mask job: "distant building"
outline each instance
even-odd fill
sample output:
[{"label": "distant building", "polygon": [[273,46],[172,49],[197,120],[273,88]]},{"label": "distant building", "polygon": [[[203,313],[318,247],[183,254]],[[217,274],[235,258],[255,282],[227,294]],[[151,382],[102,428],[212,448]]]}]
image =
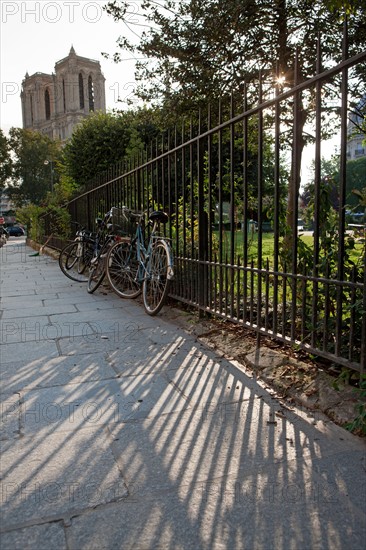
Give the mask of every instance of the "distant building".
[{"label": "distant building", "polygon": [[74,127],[93,111],[106,111],[105,96],[105,79],[101,71],[100,62],[76,55],[75,50],[71,47],[69,55],[55,64],[55,72],[51,75],[39,72],[31,76],[26,74],[22,84],[21,100],[22,104],[23,128],[39,131],[51,138],[59,138],[64,141],[71,137]]},{"label": "distant building", "polygon": [[15,210],[15,206],[4,191],[0,192],[0,218],[3,218],[5,224],[11,224],[15,222],[15,217],[11,215],[9,215],[9,212]]},{"label": "distant building", "polygon": [[361,127],[365,119],[366,103],[366,95],[357,105],[354,112],[351,114],[350,119],[348,126],[347,160],[357,160],[358,158],[366,156],[366,147],[363,143],[366,139],[366,135],[360,132],[359,128]]}]

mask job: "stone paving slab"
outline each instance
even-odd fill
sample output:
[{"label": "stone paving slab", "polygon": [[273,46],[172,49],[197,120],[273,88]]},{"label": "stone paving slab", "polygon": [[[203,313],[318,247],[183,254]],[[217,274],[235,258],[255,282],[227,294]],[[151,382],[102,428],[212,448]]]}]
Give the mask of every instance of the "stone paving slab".
[{"label": "stone paving slab", "polygon": [[341,508],[343,499],[343,508],[348,509],[348,513],[356,521],[358,520],[363,529],[364,535],[366,535],[366,521],[363,511],[365,507],[366,495],[366,480],[365,476],[366,466],[366,459],[365,450],[361,445],[357,448],[351,442],[338,453],[332,453],[325,456],[319,456],[312,461],[312,468],[320,480],[319,485],[329,488],[329,500],[331,504],[338,503]]},{"label": "stone paving slab", "polygon": [[0,348],[1,360],[2,364],[13,362],[15,358],[24,363],[42,358],[45,360],[50,358],[59,356],[59,352],[55,341],[49,340],[39,342],[35,340],[31,342],[22,342],[2,344]]},{"label": "stone paving slab", "polygon": [[[78,322],[73,319],[68,321],[66,315],[59,317],[59,321],[56,321],[55,316],[38,316],[24,317],[20,319],[8,319],[4,321],[0,321],[0,343],[4,344],[32,342],[37,343],[43,341],[43,342],[65,338],[72,340],[76,337],[82,337],[86,339],[93,334],[102,332],[98,323],[91,323],[86,318],[84,322]],[[110,323],[110,327],[118,334],[117,325]]]},{"label": "stone paving slab", "polygon": [[81,428],[93,425],[105,425],[163,415],[176,411],[184,410],[188,407],[187,402],[174,387],[161,376],[152,374],[118,379],[87,382],[80,384],[67,385],[38,389],[27,389],[22,395],[23,404],[21,413],[25,435],[44,431],[49,433],[59,430],[69,430],[74,432]]},{"label": "stone paving slab", "polygon": [[191,363],[180,369],[169,370],[166,375],[169,381],[187,398],[190,403],[210,403],[214,406],[219,403],[224,402],[236,402],[248,399],[253,397],[254,384],[249,382],[247,377],[243,376],[237,369],[228,367],[223,369],[221,364],[206,354],[202,354],[200,358],[194,357]]},{"label": "stone paving slab", "polygon": [[76,336],[71,339],[67,337],[59,340],[60,351],[61,355],[67,356],[71,356],[94,353],[102,351],[106,352],[112,350],[123,350],[127,339],[131,333],[134,341],[134,331],[129,324],[121,327],[119,324],[114,327],[112,324],[110,332],[104,332],[99,329],[98,325],[94,322],[92,326],[96,332],[86,333],[82,336]]},{"label": "stone paving slab", "polygon": [[68,432],[47,433],[47,437],[39,434],[7,442],[3,446],[1,465],[1,490],[3,510],[2,515],[1,530],[5,531],[17,527],[23,528],[31,522],[41,522],[67,519],[74,513],[103,504],[125,498],[128,492],[120,471],[111,451],[105,432],[95,427],[91,429],[79,430],[77,434]]},{"label": "stone paving slab", "polygon": [[45,263],[41,266],[22,266],[15,272],[11,265],[9,266],[2,267],[2,276],[4,287],[9,288],[15,283],[22,287],[24,283],[27,287],[31,281],[33,283],[33,288],[40,284],[46,284],[50,286],[57,276],[52,265],[51,265],[46,278],[42,270],[47,267]]},{"label": "stone paving slab", "polygon": [[94,296],[97,302],[82,302],[78,303],[78,310],[81,312],[88,312],[93,311],[97,312],[101,310],[108,310],[108,316],[120,316],[123,311],[131,313],[135,316],[146,317],[146,313],[135,307],[138,302],[134,301],[125,300],[109,293],[105,295],[101,294],[95,294]]},{"label": "stone paving slab", "polygon": [[[349,548],[361,550],[363,546],[362,531],[357,528],[358,516],[348,517],[349,512],[353,509],[343,487],[337,492],[333,487],[318,483],[319,479],[308,464],[289,462],[264,467],[260,465],[253,469],[203,482],[193,480],[190,484],[180,486],[181,491],[153,489],[148,497],[145,493],[140,496],[138,486],[134,488],[133,498],[107,508],[85,513],[73,519],[70,529],[69,541],[72,549],[145,548],[159,549],[163,548],[200,549],[255,549],[290,548],[306,550],[316,548]],[[139,517],[139,522],[134,522],[133,517]],[[347,525],[343,522],[347,514]]]},{"label": "stone paving slab", "polygon": [[1,304],[4,309],[9,310],[15,309],[19,309],[19,307],[30,308],[36,307],[38,308],[44,306],[44,301],[43,296],[32,294],[33,295],[21,296],[13,296],[9,298],[1,298]]},{"label": "stone paving slab", "polygon": [[89,295],[86,290],[86,284],[70,280],[65,277],[61,280],[57,280],[57,286],[55,289],[55,284],[52,282],[47,283],[47,280],[41,281],[36,282],[35,287],[36,294],[44,293],[45,297],[48,298],[52,295],[53,290],[53,296],[58,295],[61,293],[65,293],[66,295],[70,295],[70,292],[75,293],[80,296],[85,294]]},{"label": "stone paving slab", "polygon": [[9,264],[13,261],[21,265],[26,262],[27,257],[31,250],[25,246],[24,241],[18,243],[9,240],[6,246],[2,247],[0,250],[0,259],[4,267],[9,267]]},{"label": "stone paving slab", "polygon": [[0,377],[2,384],[0,391],[15,392],[19,392],[28,388],[41,388],[64,385],[65,384],[79,384],[83,382],[108,379],[118,376],[117,372],[112,367],[105,353],[102,352],[91,355],[79,355],[76,357],[57,357],[44,360],[36,360],[25,362],[12,362],[0,365]]},{"label": "stone paving slab", "polygon": [[6,387],[6,393],[1,394],[1,403],[0,408],[1,412],[0,423],[0,440],[6,440],[18,437],[20,432],[20,395],[18,394],[10,393],[9,387]]},{"label": "stone paving slab", "polygon": [[[4,284],[2,284],[0,291],[0,300],[3,304],[9,297],[16,300],[16,301],[20,300],[24,300],[24,296],[29,297],[36,296],[36,292],[33,284],[29,289],[14,289],[13,283],[5,293],[4,291]],[[12,300],[9,300],[9,303],[12,303]]]},{"label": "stone paving slab", "polygon": [[48,523],[15,530],[0,534],[0,546],[1,550],[29,549],[32,550],[68,550],[64,528],[62,521],[57,523]]},{"label": "stone paving slab", "polygon": [[[260,406],[254,401],[232,404],[219,410],[193,409],[183,411],[156,419],[147,418],[143,422],[111,426],[114,455],[118,458],[127,480],[133,480],[140,498],[154,498],[155,493],[171,492],[179,495],[185,492],[188,487],[230,475],[246,471],[261,464],[272,464],[280,461],[294,459],[299,451],[293,445],[280,443],[273,427],[267,427],[266,420],[262,419],[257,437],[250,439],[250,424],[254,417],[259,416]],[[264,417],[268,418],[269,408],[264,404]]]},{"label": "stone paving slab", "polygon": [[[14,289],[14,285],[13,284],[6,289],[4,288],[2,282],[0,285],[0,304],[3,297],[4,298],[5,298],[17,296],[23,296],[36,295],[36,291],[34,287],[34,284],[30,283],[29,288],[25,288],[22,284],[22,289]],[[1,274],[1,270],[0,268],[0,272]]]},{"label": "stone paving slab", "polygon": [[[164,372],[170,369],[184,368],[186,366],[199,361],[203,354],[202,345],[190,337],[181,334],[176,336],[167,344],[161,344],[160,346],[150,343],[143,347],[134,345],[136,336],[133,332],[133,339],[123,347],[123,353],[120,349],[107,351],[108,357],[115,369],[119,372],[121,376],[131,376],[137,374],[149,373],[154,371],[159,373]],[[137,337],[145,334],[144,329],[138,326]]]},{"label": "stone paving slab", "polygon": [[79,337],[80,341],[76,341],[76,345],[83,340],[86,345],[97,345],[101,338],[105,340],[110,340],[119,345],[136,343],[140,337],[140,326],[138,322],[128,316],[127,320],[120,311],[115,319],[103,316],[102,312],[98,315],[91,316],[85,313],[77,313],[49,316],[51,325],[55,327],[59,327],[60,338],[66,339],[62,348],[68,354],[70,350],[67,346],[71,336],[73,344],[75,338]]},{"label": "stone paving slab", "polygon": [[5,298],[9,296],[12,297],[22,296],[35,295],[36,294],[35,289],[35,285],[34,281],[30,281],[27,283],[24,282],[24,280],[8,282],[2,277],[4,276],[2,266],[0,270],[1,277],[0,292],[0,296]]},{"label": "stone paving slab", "polygon": [[170,339],[166,327],[162,328],[151,325],[151,320],[133,315],[125,315],[125,310],[119,310],[115,316],[109,317],[109,309],[107,315],[101,311],[99,316],[97,313],[91,317],[90,314],[75,313],[50,316],[51,323],[58,327],[78,327],[79,331],[86,327],[83,333],[79,336],[75,333],[75,340],[70,341],[67,334],[64,339],[60,338],[60,345],[61,353],[66,355],[69,354],[91,352],[97,347],[105,350],[109,349],[124,350],[124,345],[139,344],[138,348],[143,354],[145,346],[150,348],[163,346],[164,342],[169,343]]},{"label": "stone paving slab", "polygon": [[57,298],[53,297],[47,298],[44,301],[44,307],[50,307],[57,306],[61,300],[63,304],[75,304],[79,311],[79,304],[81,308],[83,304],[94,304],[94,306],[100,302],[95,296],[90,297],[87,293],[85,287],[85,293],[81,292],[76,295],[70,292],[67,297],[61,296],[62,297],[57,296]]},{"label": "stone paving slab", "polygon": [[41,316],[33,317],[26,317],[21,320],[15,319],[0,321],[0,344],[6,344],[18,342],[34,341],[38,341],[41,339],[42,331],[41,326],[42,328],[50,323],[48,316]]},{"label": "stone paving slab", "polygon": [[25,307],[20,309],[8,309],[3,312],[2,320],[17,319],[21,319],[25,317],[32,317],[32,315],[36,316],[51,315],[65,313],[72,313],[77,311],[77,310],[74,304],[62,304],[60,301],[60,304],[56,306],[50,307],[41,306],[35,307]]},{"label": "stone paving slab", "polygon": [[[181,494],[185,487],[201,482],[224,479],[228,475],[240,477],[260,467],[264,469],[280,463],[284,469],[293,462],[301,467],[311,464],[322,464],[326,456],[337,464],[337,456],[343,456],[350,466],[355,462],[354,473],[362,477],[364,445],[348,436],[344,437],[343,430],[325,425],[316,435],[307,422],[293,413],[277,416],[275,402],[254,394],[250,400],[234,403],[220,403],[214,406],[212,402],[159,418],[146,418],[142,422],[129,424],[117,424],[111,427],[113,453],[119,460],[126,479],[133,480],[142,498],[166,491]],[[332,468],[334,475],[327,480],[320,476],[324,483],[329,482],[337,488],[337,469]],[[350,470],[348,477],[350,482],[353,475]],[[341,471],[340,479],[347,479]]]},{"label": "stone paving slab", "polygon": [[15,309],[22,305],[27,308],[41,305],[47,307],[59,305],[60,300],[64,304],[70,303],[74,304],[79,301],[81,303],[86,302],[90,304],[92,301],[97,302],[94,297],[90,297],[84,288],[85,292],[81,292],[77,294],[69,292],[67,297],[65,296],[58,296],[54,288],[49,288],[47,292],[45,289],[34,291],[35,293],[27,292],[26,296],[17,294],[16,296],[2,296],[1,303],[4,309]]}]

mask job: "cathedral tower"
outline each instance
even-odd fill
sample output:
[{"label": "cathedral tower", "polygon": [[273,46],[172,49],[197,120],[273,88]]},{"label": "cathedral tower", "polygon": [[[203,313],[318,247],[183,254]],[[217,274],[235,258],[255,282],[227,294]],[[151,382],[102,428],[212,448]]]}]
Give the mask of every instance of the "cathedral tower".
[{"label": "cathedral tower", "polygon": [[30,76],[26,74],[22,84],[21,96],[23,120],[23,128],[38,131],[52,138],[59,138],[64,141],[71,137],[74,127],[93,111],[106,111],[105,98],[105,79],[101,71],[100,62],[76,55],[75,51],[72,46],[69,55],[55,64],[55,72],[51,75],[39,72]]}]

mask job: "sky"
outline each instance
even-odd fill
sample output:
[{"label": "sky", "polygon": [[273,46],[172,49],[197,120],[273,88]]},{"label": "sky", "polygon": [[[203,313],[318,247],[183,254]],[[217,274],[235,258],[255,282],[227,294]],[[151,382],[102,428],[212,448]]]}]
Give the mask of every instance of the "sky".
[{"label": "sky", "polygon": [[[0,126],[6,135],[11,127],[22,127],[22,116],[20,95],[22,82],[27,71],[30,76],[37,72],[52,74],[56,62],[66,57],[72,45],[77,55],[100,61],[103,74],[106,79],[105,86],[107,110],[127,108],[126,99],[132,99],[136,84],[134,76],[135,61],[128,52],[122,52],[125,60],[117,64],[102,57],[102,51],[113,55],[118,49],[116,42],[119,36],[124,36],[136,43],[140,40],[138,36],[144,29],[139,0],[131,0],[126,24],[122,22],[115,22],[102,8],[108,0],[91,1],[87,0],[1,0],[0,5],[0,80],[1,84],[0,107]],[[305,151],[303,165],[308,169],[314,151]],[[333,142],[330,147],[326,147],[324,152],[328,157],[335,151]],[[118,103],[118,97],[123,101]]]},{"label": "sky", "polygon": [[117,102],[119,96],[123,101],[132,97],[135,88],[134,69],[135,63],[128,51],[124,53],[126,60],[117,64],[102,57],[101,52],[112,54],[117,51],[116,41],[120,35],[126,36],[130,39],[138,38],[132,33],[141,32],[142,27],[137,27],[134,23],[139,23],[139,0],[131,1],[131,12],[129,16],[129,29],[124,23],[116,22],[101,9],[107,0],[97,1],[82,0],[76,1],[71,0],[9,1],[3,0],[0,4],[1,15],[0,28],[0,72],[1,88],[0,111],[0,126],[6,134],[12,126],[22,128],[22,116],[20,95],[22,81],[27,71],[31,75],[37,72],[52,74],[56,62],[66,57],[72,45],[77,55],[100,61],[102,70],[106,80],[105,85],[107,110],[121,108],[127,104]]}]

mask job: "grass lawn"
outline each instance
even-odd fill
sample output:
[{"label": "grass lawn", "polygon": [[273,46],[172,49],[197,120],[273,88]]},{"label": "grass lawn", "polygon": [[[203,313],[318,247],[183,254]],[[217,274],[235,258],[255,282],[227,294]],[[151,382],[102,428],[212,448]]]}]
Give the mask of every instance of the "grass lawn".
[{"label": "grass lawn", "polygon": [[[262,233],[262,261],[269,260],[269,264],[273,266],[274,260],[274,233]],[[248,262],[252,260],[256,262],[258,255],[258,232],[248,236],[248,241],[249,245],[248,250]],[[351,252],[350,256],[353,262],[360,263],[365,252],[365,243],[357,242],[355,247]],[[235,240],[235,257],[240,257],[241,261],[243,257],[243,234],[240,230],[235,232],[234,236]],[[223,232],[223,255],[229,255],[230,251],[231,235],[230,231]],[[314,243],[314,239],[312,235],[300,235],[299,238],[312,249]],[[214,232],[216,244],[219,242],[219,232]]]}]

